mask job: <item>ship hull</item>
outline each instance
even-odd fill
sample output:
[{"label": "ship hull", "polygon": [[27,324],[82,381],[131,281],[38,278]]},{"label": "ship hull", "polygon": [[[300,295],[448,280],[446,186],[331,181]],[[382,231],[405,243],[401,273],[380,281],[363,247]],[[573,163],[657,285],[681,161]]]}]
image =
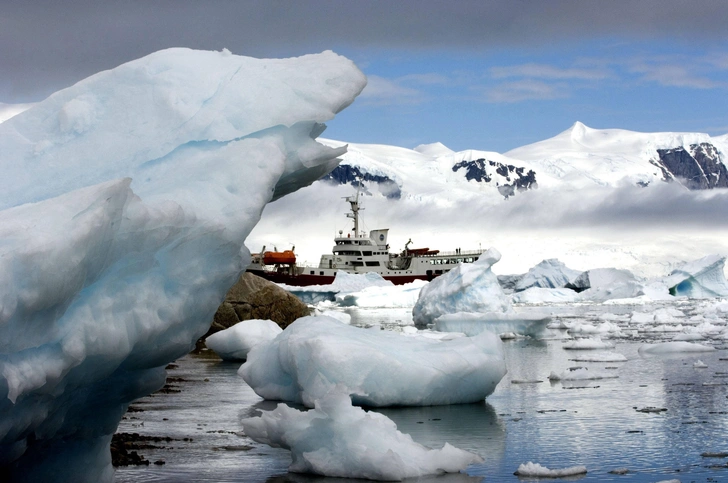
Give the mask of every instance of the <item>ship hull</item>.
[{"label": "ship hull", "polygon": [[[274,272],[261,270],[248,270],[249,272],[275,283],[279,283],[294,286],[328,285],[334,282],[335,276],[306,274],[292,275],[285,273]],[[411,275],[386,276],[388,275],[383,276],[384,279],[390,281],[396,285],[400,285],[412,282],[416,280],[422,280],[429,281],[438,275]]]}]

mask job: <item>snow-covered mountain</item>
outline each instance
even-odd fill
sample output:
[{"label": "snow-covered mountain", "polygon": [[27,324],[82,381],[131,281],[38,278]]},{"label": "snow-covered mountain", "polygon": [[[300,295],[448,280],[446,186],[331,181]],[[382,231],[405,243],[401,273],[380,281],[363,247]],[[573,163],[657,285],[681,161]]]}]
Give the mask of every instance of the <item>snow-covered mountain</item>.
[{"label": "snow-covered mountain", "polygon": [[[440,143],[422,145],[412,149],[394,146],[351,143],[338,168],[312,186],[266,208],[265,216],[248,240],[252,250],[265,246],[295,246],[302,260],[316,264],[321,254],[330,252],[334,233],[351,230],[351,222],[344,216],[347,206],[340,198],[352,195],[361,179],[364,194],[362,219],[365,229],[390,228],[390,242],[393,250],[401,249],[410,238],[415,245],[442,250],[497,247],[504,256],[498,268],[501,273],[522,273],[543,259],[556,258],[581,270],[603,266],[642,270],[645,275],[665,275],[678,263],[713,253],[728,254],[728,198],[726,164],[728,135],[714,137],[698,133],[642,133],[618,129],[598,130],[577,122],[569,129],[549,139],[503,153],[475,150],[455,152]],[[341,148],[346,142],[320,139],[324,144]]]},{"label": "snow-covered mountain", "polygon": [[[324,179],[338,183],[353,184],[360,178],[367,187],[377,185],[381,193],[390,198],[405,196],[419,197],[446,189],[508,198],[522,191],[543,187],[571,190],[593,186],[616,187],[626,184],[644,186],[664,181],[674,181],[690,189],[728,188],[728,173],[725,162],[728,149],[728,135],[714,138],[704,133],[641,133],[618,129],[596,130],[577,122],[571,128],[552,138],[512,150],[504,154],[487,151],[470,150],[455,152],[439,143],[419,146],[415,149],[378,145],[351,144],[339,167]],[[328,140],[329,144],[337,147],[345,143]]]}]

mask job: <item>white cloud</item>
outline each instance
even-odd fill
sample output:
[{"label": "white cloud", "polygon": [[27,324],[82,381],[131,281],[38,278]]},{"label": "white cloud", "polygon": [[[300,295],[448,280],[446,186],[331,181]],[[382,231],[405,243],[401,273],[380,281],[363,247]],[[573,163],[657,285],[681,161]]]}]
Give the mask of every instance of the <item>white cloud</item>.
[{"label": "white cloud", "polygon": [[493,103],[513,103],[528,100],[547,100],[568,97],[568,93],[564,85],[550,84],[542,81],[527,79],[502,84],[486,88],[485,91],[487,101]]},{"label": "white cloud", "polygon": [[664,63],[656,64],[645,62],[640,62],[631,66],[630,72],[640,75],[640,80],[651,82],[655,82],[663,86],[692,88],[697,89],[703,89],[724,88],[728,86],[725,82],[719,82],[711,79],[704,75],[695,74],[697,72],[705,74],[711,70],[707,66],[695,65],[689,65],[674,63]]},{"label": "white cloud", "polygon": [[519,65],[494,67],[490,69],[490,75],[497,79],[517,77],[544,79],[565,80],[569,79],[588,80],[600,80],[611,76],[610,72],[602,68],[562,68],[546,64],[529,63]]},{"label": "white cloud", "polygon": [[374,75],[367,76],[368,82],[366,87],[359,96],[359,100],[371,104],[381,105],[398,104],[417,104],[423,102],[425,95],[422,91],[406,86],[399,80],[393,80]]}]

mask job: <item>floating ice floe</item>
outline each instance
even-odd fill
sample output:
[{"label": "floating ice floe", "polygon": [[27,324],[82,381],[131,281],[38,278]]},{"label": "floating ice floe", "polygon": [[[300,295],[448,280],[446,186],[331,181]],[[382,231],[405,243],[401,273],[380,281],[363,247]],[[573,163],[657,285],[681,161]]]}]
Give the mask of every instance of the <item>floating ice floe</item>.
[{"label": "floating ice floe", "polygon": [[224,360],[245,360],[249,351],[256,345],[269,341],[276,337],[282,330],[279,325],[270,320],[260,320],[256,319],[252,320],[243,321],[227,329],[215,333],[209,336],[205,341],[205,345],[212,350]]},{"label": "floating ice floe", "polygon": [[345,324],[351,324],[351,315],[347,313],[336,310],[325,310],[321,311],[317,309],[315,315],[320,316],[324,316],[328,317],[333,318]]},{"label": "floating ice floe", "polygon": [[295,295],[305,303],[310,304],[316,304],[323,301],[335,301],[338,296],[361,291],[369,287],[380,287],[395,288],[394,284],[375,272],[368,272],[361,274],[353,274],[342,271],[337,271],[334,280],[331,284],[324,285],[294,286],[283,284],[277,284],[282,288]]},{"label": "floating ice floe", "polygon": [[589,324],[575,324],[568,329],[570,334],[575,335],[608,335],[613,337],[617,337],[621,335],[621,329],[617,324],[605,321],[596,326]]},{"label": "floating ice floe", "polygon": [[346,392],[340,393],[335,390],[315,402],[314,409],[302,412],[280,403],[275,410],[263,412],[262,416],[241,420],[246,435],[258,442],[291,450],[292,460],[289,472],[310,473],[333,477],[359,478],[382,481],[400,481],[406,478],[415,478],[427,475],[458,472],[465,469],[468,465],[483,462],[481,457],[445,443],[441,450],[430,449],[413,441],[411,437],[398,431],[395,423],[384,415],[353,406]]},{"label": "floating ice floe", "polygon": [[638,350],[640,354],[655,355],[664,354],[681,353],[710,352],[716,349],[713,347],[695,343],[680,341],[673,341],[669,342],[666,342],[654,344],[643,344]]},{"label": "floating ice floe", "polygon": [[513,333],[526,336],[541,337],[551,320],[551,316],[544,314],[520,314],[514,311],[507,313],[475,313],[467,312],[442,315],[435,320],[434,326],[435,330],[446,332],[462,332],[469,336],[473,336],[488,331],[496,334]]},{"label": "floating ice floe", "polygon": [[576,466],[560,469],[550,469],[537,463],[528,462],[520,465],[516,472],[514,474],[518,476],[540,478],[561,478],[586,474],[587,470],[585,466]]},{"label": "floating ice floe", "polygon": [[394,308],[405,307],[413,307],[417,301],[421,289],[429,283],[420,279],[409,283],[401,285],[385,286],[370,286],[358,291],[336,294],[335,299],[342,306],[355,306],[367,308],[380,307]]},{"label": "floating ice floe", "polygon": [[578,368],[574,370],[567,370],[559,374],[551,372],[549,376],[549,380],[554,381],[573,381],[596,380],[615,378],[619,377],[617,374],[609,372],[590,371],[585,368]]},{"label": "floating ice floe", "polygon": [[268,202],[309,184],[335,167],[346,148],[329,148],[314,140],[336,113],[351,103],[367,82],[352,62],[331,52],[290,59],[258,59],[217,52],[168,49],[97,74],[56,93],[26,111],[0,124],[0,240],[0,474],[25,481],[111,482],[114,474],[108,444],[130,401],[163,387],[166,363],[187,354],[207,329],[222,298],[251,260],[244,243]]},{"label": "floating ice floe", "polygon": [[564,288],[551,288],[531,287],[523,291],[512,294],[511,299],[513,303],[524,304],[537,304],[560,303],[567,303],[579,300],[579,294],[572,289]]},{"label": "floating ice floe", "polygon": [[568,268],[565,264],[557,259],[548,259],[541,262],[532,268],[525,274],[520,279],[515,285],[514,289],[518,292],[531,288],[540,288],[555,289],[564,287],[575,280],[582,272]]},{"label": "floating ice floe", "polygon": [[706,368],[709,366],[700,360],[697,360],[697,361],[693,363],[693,367],[696,368]]},{"label": "floating ice floe", "polygon": [[482,401],[493,391],[506,372],[502,343],[495,334],[484,333],[474,337],[461,337],[439,340],[423,337],[408,337],[394,332],[364,329],[345,325],[326,317],[305,317],[297,320],[271,342],[253,348],[239,372],[256,393],[265,399],[296,402],[312,407],[315,401],[337,386],[350,395],[355,404],[375,407],[384,406],[418,406],[465,403]]},{"label": "floating ice floe", "polygon": [[614,352],[596,352],[598,353],[577,354],[571,357],[570,356],[570,360],[578,362],[623,362],[627,361],[627,357],[620,353]]},{"label": "floating ice floe", "polygon": [[589,338],[584,338],[578,339],[564,343],[562,347],[568,350],[600,350],[613,348],[615,345],[609,342],[603,341],[598,337],[593,337]]},{"label": "floating ice floe", "polygon": [[728,296],[728,281],[726,281],[724,271],[725,257],[718,255],[710,255],[686,264],[670,273],[662,282],[668,287],[671,294],[677,296],[683,296],[693,298],[711,298]]}]

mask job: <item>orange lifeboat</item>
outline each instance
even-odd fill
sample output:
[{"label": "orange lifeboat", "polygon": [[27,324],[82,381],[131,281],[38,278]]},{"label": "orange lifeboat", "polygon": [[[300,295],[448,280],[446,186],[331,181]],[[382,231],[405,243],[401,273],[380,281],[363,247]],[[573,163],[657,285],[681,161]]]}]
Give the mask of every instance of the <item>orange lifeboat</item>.
[{"label": "orange lifeboat", "polygon": [[263,263],[267,265],[280,264],[296,264],[296,256],[292,250],[285,250],[281,252],[273,251],[265,251],[263,254]]}]

